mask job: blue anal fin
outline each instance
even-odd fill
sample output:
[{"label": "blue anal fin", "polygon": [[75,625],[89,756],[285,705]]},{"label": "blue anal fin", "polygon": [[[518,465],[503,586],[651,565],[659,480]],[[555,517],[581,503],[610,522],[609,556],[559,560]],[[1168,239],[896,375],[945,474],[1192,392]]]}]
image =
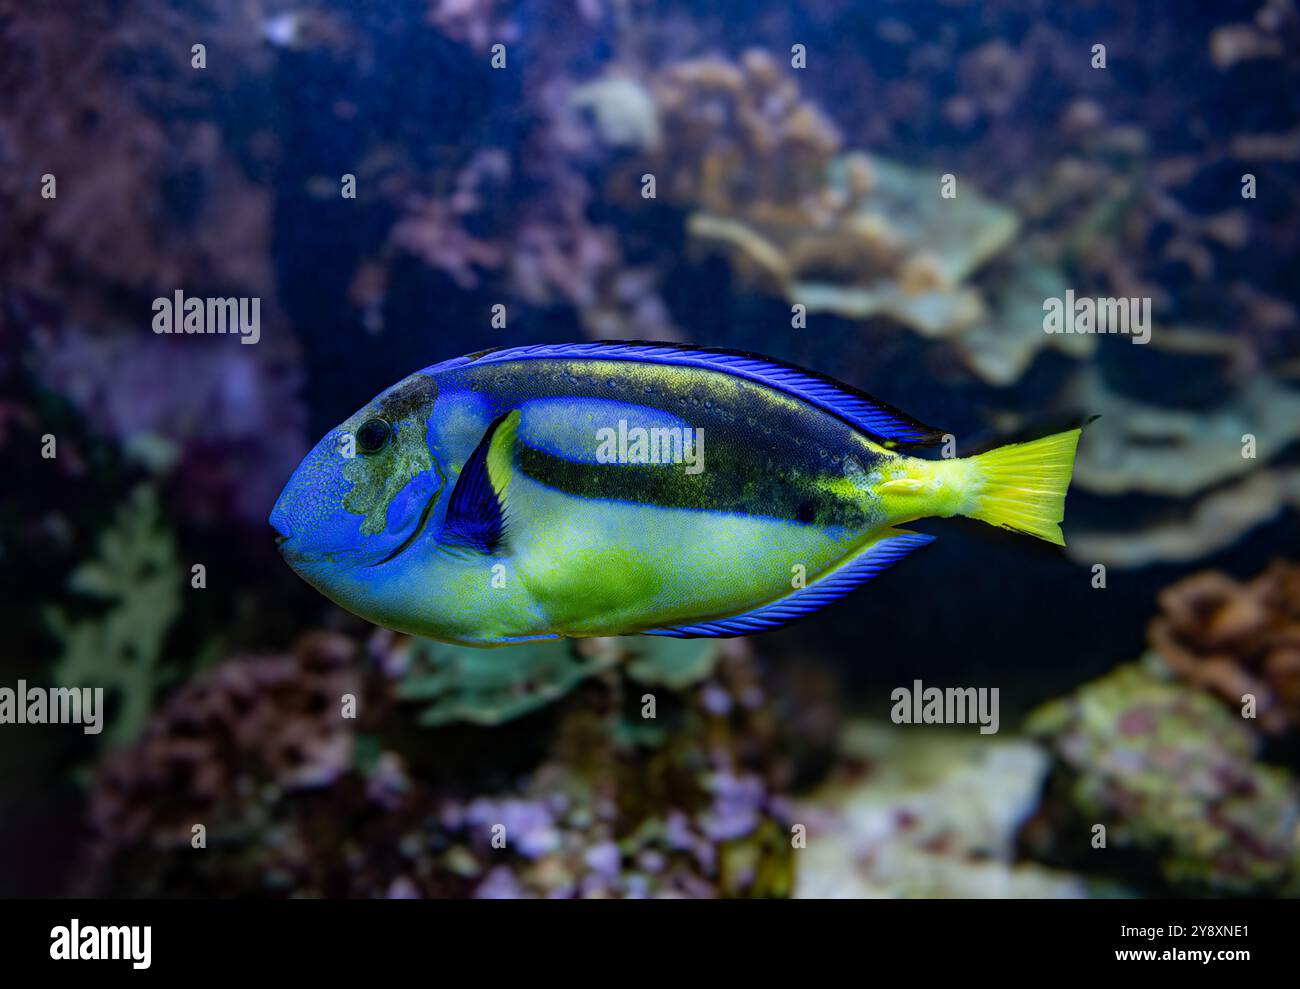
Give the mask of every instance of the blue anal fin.
[{"label": "blue anal fin", "polygon": [[936,537],[927,534],[900,531],[895,535],[885,536],[832,572],[794,593],[749,612],[734,616],[691,625],[645,631],[641,634],[669,636],[683,638],[740,636],[779,628],[803,617],[846,595],[913,551],[932,542]]}]

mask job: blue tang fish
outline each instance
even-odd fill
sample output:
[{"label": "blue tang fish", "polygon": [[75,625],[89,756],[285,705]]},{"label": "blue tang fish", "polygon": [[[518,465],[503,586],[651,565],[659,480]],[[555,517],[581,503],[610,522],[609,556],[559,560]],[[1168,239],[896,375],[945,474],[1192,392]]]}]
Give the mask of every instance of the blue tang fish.
[{"label": "blue tang fish", "polygon": [[965,515],[1063,545],[1060,525],[1079,429],[965,458],[923,459],[902,451],[941,442],[944,433],[827,376],[754,354],[657,343],[604,342],[532,346],[481,352],[428,367],[395,384],[326,435],[295,470],[269,517],[284,559],[300,576],[347,610],[387,628],[455,643],[489,647],[538,639],[606,635],[735,636],[780,627],[841,597],[934,538],[897,527],[921,517]]}]

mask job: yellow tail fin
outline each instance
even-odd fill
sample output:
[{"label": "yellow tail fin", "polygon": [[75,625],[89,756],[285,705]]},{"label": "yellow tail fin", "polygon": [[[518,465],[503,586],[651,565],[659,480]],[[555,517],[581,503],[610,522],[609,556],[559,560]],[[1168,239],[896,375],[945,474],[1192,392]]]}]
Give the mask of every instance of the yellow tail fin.
[{"label": "yellow tail fin", "polygon": [[1071,477],[1075,452],[1081,430],[1075,429],[1029,442],[1003,446],[969,459],[969,488],[962,514],[998,526],[1024,532],[1058,545],[1065,545],[1059,524],[1063,518],[1065,496]]}]

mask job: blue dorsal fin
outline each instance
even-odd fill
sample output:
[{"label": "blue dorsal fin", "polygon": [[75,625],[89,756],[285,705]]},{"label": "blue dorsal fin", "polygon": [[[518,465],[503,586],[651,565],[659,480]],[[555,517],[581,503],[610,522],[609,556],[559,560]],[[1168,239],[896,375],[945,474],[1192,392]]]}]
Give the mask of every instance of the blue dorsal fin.
[{"label": "blue dorsal fin", "polygon": [[640,634],[670,636],[682,638],[739,636],[778,628],[797,620],[846,595],[916,549],[933,541],[936,537],[922,533],[894,531],[898,534],[884,537],[828,575],[785,597],[752,611],[728,618],[691,625],[645,631]]},{"label": "blue dorsal fin", "polygon": [[933,445],[942,441],[944,431],[923,424],[905,413],[857,389],[815,372],[748,352],[657,342],[621,341],[537,345],[491,351],[474,356],[471,363],[492,363],[525,359],[576,358],[640,361],[713,369],[767,385],[814,405],[864,431],[887,446],[910,445]]},{"label": "blue dorsal fin", "polygon": [[449,499],[447,512],[437,540],[446,545],[464,547],[484,553],[494,553],[504,541],[506,526],[505,492],[509,476],[509,459],[515,443],[520,413],[514,410],[496,419],[489,427],[462,469]]}]

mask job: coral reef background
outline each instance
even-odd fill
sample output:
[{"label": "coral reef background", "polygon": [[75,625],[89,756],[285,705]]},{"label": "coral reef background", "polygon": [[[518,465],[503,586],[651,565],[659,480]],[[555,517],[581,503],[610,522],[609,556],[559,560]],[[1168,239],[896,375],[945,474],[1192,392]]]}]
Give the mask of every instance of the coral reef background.
[{"label": "coral reef background", "polygon": [[[1300,804],[1300,456],[1300,14],[1293,0],[1234,0],[1218,4],[939,0],[700,3],[638,0],[94,1],[0,3],[0,451],[0,563],[5,575],[0,682],[103,687],[111,702],[103,735],[55,726],[0,726],[0,894],[479,896],[1295,895]],[[279,563],[264,521],[277,492],[313,438],[412,369],[486,347],[587,338],[679,340],[765,352],[837,376],[951,431],[962,454],[1089,417],[1065,520],[1065,553],[951,519],[930,551],[810,621],[742,643],[591,641],[478,653],[377,632],[323,600]],[[914,681],[1001,689],[1001,734],[891,724],[890,691]],[[151,300],[176,293],[261,299],[261,340],[153,334]],[[1152,339],[1044,333],[1044,299],[1079,296],[1151,298]],[[338,716],[342,694],[359,699],[356,719]],[[1107,824],[1107,851],[1089,845],[1095,824]],[[208,848],[191,848],[193,824],[206,825]]]}]

